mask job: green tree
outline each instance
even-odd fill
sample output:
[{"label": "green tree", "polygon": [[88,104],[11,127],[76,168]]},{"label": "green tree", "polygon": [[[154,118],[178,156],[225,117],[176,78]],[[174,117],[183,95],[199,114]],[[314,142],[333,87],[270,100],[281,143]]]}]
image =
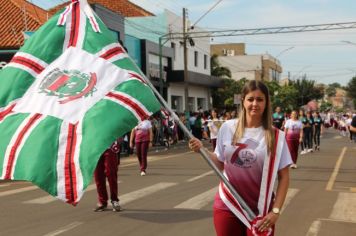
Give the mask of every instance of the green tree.
[{"label": "green tree", "polygon": [[273,109],[277,107],[277,106],[281,107],[283,111],[285,111],[289,112],[294,109],[298,109],[297,102],[298,92],[296,88],[292,85],[288,85],[280,86],[278,82],[274,81],[265,81],[266,85],[268,86],[271,100],[272,107]]},{"label": "green tree", "polygon": [[275,97],[275,107],[279,106],[283,108],[283,110],[289,112],[291,111],[299,108],[297,102],[298,95],[298,91],[294,86],[288,85],[284,85],[286,86],[281,86],[281,87],[278,93]]},{"label": "green tree", "polygon": [[356,76],[354,77],[348,82],[346,90],[347,91],[347,95],[353,100],[354,106],[355,108],[356,106]]},{"label": "green tree", "polygon": [[328,97],[334,97],[336,94],[336,89],[338,88],[342,88],[341,84],[336,82],[334,83],[329,84],[325,91],[325,93],[326,93]]},{"label": "green tree", "polygon": [[324,112],[325,111],[330,110],[332,108],[332,104],[330,102],[322,101],[321,105],[320,106],[320,111]]},{"label": "green tree", "polygon": [[216,76],[222,78],[231,78],[231,70],[230,72],[229,68],[221,66],[218,60],[218,55],[214,54],[211,58],[211,75]]},{"label": "green tree", "polygon": [[323,87],[319,87],[315,86],[315,81],[313,80],[307,80],[306,76],[301,79],[295,80],[297,81],[292,81],[291,84],[298,92],[297,102],[297,106],[300,107],[306,104],[310,101],[315,99],[316,100],[323,98],[324,94]]},{"label": "green tree", "polygon": [[215,89],[212,90],[213,104],[214,108],[223,108],[228,107],[230,108],[234,106],[233,101],[234,95],[236,94],[240,94],[243,86],[245,82],[245,80],[243,79],[239,81],[236,81],[232,79],[223,79],[223,86],[219,88]]},{"label": "green tree", "polygon": [[326,93],[328,97],[334,97],[336,94],[336,88],[334,87],[329,85],[326,90],[325,93]]},{"label": "green tree", "polygon": [[219,108],[229,107],[233,107],[233,102],[234,94],[239,94],[241,90],[241,83],[231,79],[231,71],[226,67],[221,66],[218,60],[218,57],[215,53],[211,58],[211,75],[218,77],[223,79],[223,85],[221,88],[217,88],[212,90],[213,104],[214,107]]}]

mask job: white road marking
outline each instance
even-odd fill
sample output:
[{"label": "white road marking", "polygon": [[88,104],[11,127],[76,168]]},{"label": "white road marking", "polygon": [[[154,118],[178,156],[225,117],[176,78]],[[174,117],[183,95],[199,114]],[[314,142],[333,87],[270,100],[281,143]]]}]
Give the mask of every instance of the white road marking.
[{"label": "white road marking", "polygon": [[17,189],[5,191],[4,192],[0,192],[0,197],[8,196],[11,195],[19,193],[21,193],[34,190],[39,189],[37,186],[28,186],[30,187],[25,187]]},{"label": "white road marking", "polygon": [[219,187],[215,187],[211,189],[185,201],[178,205],[173,208],[184,209],[193,209],[197,210],[200,209],[209,204],[214,200],[215,193],[217,192],[218,188]]},{"label": "white road marking", "polygon": [[[25,204],[47,204],[58,200],[57,198],[50,195],[46,195],[48,196],[41,197],[26,201],[22,202]],[[96,189],[96,185],[94,184],[90,184],[85,191],[86,192],[88,192]],[[118,181],[119,184],[122,181]]]},{"label": "white road marking", "polygon": [[355,221],[348,221],[335,219],[321,218],[320,218],[317,220],[324,221],[334,222],[349,223],[353,223],[354,225]]},{"label": "white road marking", "polygon": [[214,173],[213,169],[212,171],[207,172],[200,175],[187,180],[187,182],[192,182],[204,177],[210,175]]},{"label": "white road marking", "polygon": [[338,195],[337,201],[334,205],[332,212],[330,216],[330,219],[332,219],[351,222],[356,223],[356,193],[346,193],[340,192]]},{"label": "white road marking", "polygon": [[[160,161],[161,160],[173,158],[178,156],[182,156],[191,153],[193,153],[193,151],[190,151],[182,153],[166,156],[161,156],[163,155],[155,156],[148,156],[148,162]],[[133,159],[126,162],[126,161],[121,164],[120,163],[120,167],[126,167],[131,166],[138,165],[138,162],[136,156]]]},{"label": "white road marking", "polygon": [[82,222],[74,222],[70,224],[59,229],[44,235],[45,236],[56,236],[66,232],[84,223]]},{"label": "white road marking", "polygon": [[120,205],[124,205],[129,203],[140,198],[150,195],[156,192],[167,188],[178,184],[176,183],[171,183],[161,182],[147,187],[145,188],[128,193],[121,196],[119,196],[120,201]]},{"label": "white road marking", "polygon": [[306,235],[307,236],[317,236],[319,231],[320,231],[321,225],[321,221],[319,220],[317,220],[313,222],[308,231]]},{"label": "white road marking", "polygon": [[292,198],[296,197],[295,196],[299,191],[299,189],[289,188],[287,193],[285,201],[282,209],[281,211],[282,213],[289,204]]},{"label": "white road marking", "polygon": [[333,188],[333,186],[337,176],[342,162],[347,149],[347,147],[343,147],[343,148],[339,157],[337,161],[333,172],[327,184],[326,189],[327,191],[331,191]]}]

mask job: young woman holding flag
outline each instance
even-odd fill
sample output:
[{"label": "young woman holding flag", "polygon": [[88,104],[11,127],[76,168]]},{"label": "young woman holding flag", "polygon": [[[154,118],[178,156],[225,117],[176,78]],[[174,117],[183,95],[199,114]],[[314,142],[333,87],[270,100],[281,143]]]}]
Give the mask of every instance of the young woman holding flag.
[{"label": "young woman holding flag", "polygon": [[[285,139],[284,132],[272,127],[271,105],[267,87],[260,81],[250,81],[245,86],[242,92],[242,104],[239,119],[228,120],[220,128],[217,139],[217,147],[213,153],[206,150],[213,161],[233,186],[244,201],[257,216],[255,219],[251,219],[239,202],[231,194],[223,183],[221,183],[214,204],[214,223],[217,236],[248,235],[274,235],[274,226],[279,217],[287,192],[289,183],[289,166],[293,163]],[[189,143],[189,147],[197,152],[204,146],[197,138],[192,138]],[[273,192],[273,186],[277,175],[279,180],[275,196]]]}]

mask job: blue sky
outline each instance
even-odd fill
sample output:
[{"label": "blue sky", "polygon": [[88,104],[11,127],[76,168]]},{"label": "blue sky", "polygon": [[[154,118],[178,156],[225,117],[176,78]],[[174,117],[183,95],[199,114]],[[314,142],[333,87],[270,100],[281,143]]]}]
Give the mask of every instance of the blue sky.
[{"label": "blue sky", "polygon": [[[215,38],[214,42],[234,43],[241,42],[246,43],[246,54],[259,54],[267,52],[274,56],[278,56],[283,68],[283,78],[290,72],[292,79],[298,78],[304,74],[309,78],[325,84],[336,82],[345,85],[356,73],[356,29],[317,32],[266,35]],[[246,0],[223,0],[198,23],[199,26],[210,30],[255,28],[282,26],[351,22],[356,22],[356,0],[256,0],[252,1]],[[154,13],[160,13],[165,8],[176,13],[181,16],[183,7],[187,7],[190,21],[194,22],[219,0],[129,0]],[[35,3],[45,8],[64,2],[63,0],[31,0]],[[341,41],[354,41],[355,45],[345,43]]]}]

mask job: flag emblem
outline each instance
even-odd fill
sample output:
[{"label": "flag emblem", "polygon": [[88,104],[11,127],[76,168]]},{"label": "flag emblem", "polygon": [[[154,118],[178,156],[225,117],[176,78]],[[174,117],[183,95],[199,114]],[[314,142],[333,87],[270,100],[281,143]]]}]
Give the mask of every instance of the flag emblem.
[{"label": "flag emblem", "polygon": [[59,68],[55,68],[54,70],[49,72],[44,78],[40,85],[40,92],[45,93],[49,96],[55,96],[59,98],[59,103],[62,104],[69,102],[82,97],[86,97],[93,94],[96,90],[95,86],[97,81],[97,77],[96,73],[90,73],[90,75],[86,73],[82,73],[78,70],[60,70]]}]

